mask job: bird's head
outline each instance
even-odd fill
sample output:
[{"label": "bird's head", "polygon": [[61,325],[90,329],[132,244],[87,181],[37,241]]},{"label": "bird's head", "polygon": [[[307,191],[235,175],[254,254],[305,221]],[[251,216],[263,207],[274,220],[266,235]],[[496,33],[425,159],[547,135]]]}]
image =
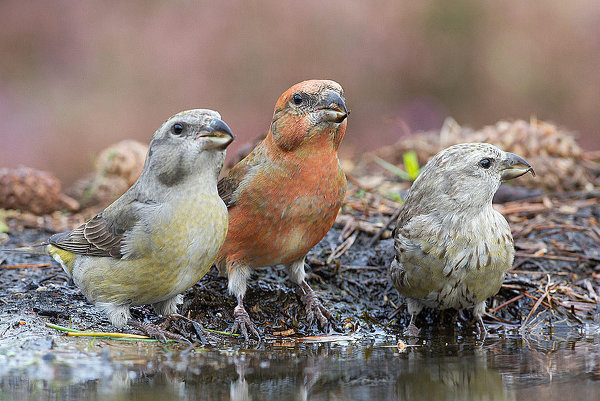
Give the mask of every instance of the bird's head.
[{"label": "bird's head", "polygon": [[167,187],[172,187],[184,181],[188,178],[207,174],[216,180],[224,161],[226,148],[234,139],[233,133],[217,112],[205,109],[196,109],[178,113],[167,120],[155,133],[151,142],[142,175],[149,175],[156,178],[159,183]]},{"label": "bird's head", "polygon": [[308,80],[294,85],[281,95],[276,104],[270,132],[277,145],[285,151],[293,151],[307,144],[314,144],[318,146],[330,146],[336,151],[346,131],[348,111],[345,104],[343,89],[338,83],[328,80]]},{"label": "bird's head", "polygon": [[493,196],[498,189],[502,181],[513,179],[529,172],[535,175],[534,171],[527,161],[515,154],[503,151],[495,146],[487,143],[466,143],[452,146],[443,150],[434,156],[426,165],[413,185],[412,191],[424,193],[429,192],[433,201],[450,203],[465,208],[472,206],[477,207],[491,203]]}]

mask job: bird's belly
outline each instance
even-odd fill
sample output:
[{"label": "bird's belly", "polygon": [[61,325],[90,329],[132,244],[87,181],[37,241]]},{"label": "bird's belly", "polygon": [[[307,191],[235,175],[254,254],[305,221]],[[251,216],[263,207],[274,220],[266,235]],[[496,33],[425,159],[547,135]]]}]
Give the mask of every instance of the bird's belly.
[{"label": "bird's belly", "polygon": [[152,251],[136,259],[124,259],[104,258],[84,256],[77,259],[73,269],[73,277],[75,282],[90,301],[138,305],[159,302],[170,298],[192,287],[211,267],[225,238],[227,230],[227,219],[225,206],[217,198],[215,203],[192,209],[182,217],[180,213],[173,214],[165,231],[171,232],[167,236],[160,232],[152,236]]},{"label": "bird's belly", "polygon": [[319,210],[312,210],[307,208],[301,209],[305,212],[300,214],[297,208],[292,207],[282,210],[278,215],[262,216],[260,226],[264,229],[260,236],[253,233],[252,237],[248,238],[247,245],[240,247],[240,251],[245,256],[241,257],[246,260],[254,267],[288,263],[305,255],[322,239],[333,224],[340,205],[329,205]]},{"label": "bird's belly", "polygon": [[[290,262],[307,254],[325,235],[333,224],[343,200],[345,189],[345,179],[327,189],[303,186],[301,193],[293,196],[273,196],[262,193],[249,193],[244,201],[230,210],[230,222],[228,235],[222,253],[228,260],[242,261],[253,268]],[[268,202],[264,199],[276,199],[276,202]]]},{"label": "bird's belly", "polygon": [[[437,309],[445,309],[450,308],[461,309],[473,307],[499,291],[505,275],[512,265],[513,254],[512,249],[489,244],[486,246],[475,246],[463,252],[449,252],[447,246],[438,248],[421,246],[409,249],[405,247],[400,255],[400,261],[392,264],[392,278],[398,290],[402,295],[419,301],[426,306]],[[488,249],[485,253],[477,252],[481,249]]]},{"label": "bird's belly", "polygon": [[444,309],[453,308],[459,310],[473,307],[484,301],[491,296],[495,295],[499,290],[503,281],[505,273],[501,271],[493,271],[489,272],[482,272],[478,274],[470,274],[471,272],[459,275],[454,274],[448,277],[435,289],[429,292],[421,301],[426,306],[436,309]]},{"label": "bird's belly", "polygon": [[[282,210],[280,214],[277,218],[272,220],[274,227],[281,226],[280,235],[275,236],[274,241],[274,245],[280,250],[280,254],[285,258],[294,260],[310,251],[326,234],[333,224],[337,215],[340,205],[337,201],[331,202],[324,202],[318,206],[313,203],[313,199],[306,199],[298,198],[295,203]],[[286,263],[286,261],[281,261],[278,263]]]}]

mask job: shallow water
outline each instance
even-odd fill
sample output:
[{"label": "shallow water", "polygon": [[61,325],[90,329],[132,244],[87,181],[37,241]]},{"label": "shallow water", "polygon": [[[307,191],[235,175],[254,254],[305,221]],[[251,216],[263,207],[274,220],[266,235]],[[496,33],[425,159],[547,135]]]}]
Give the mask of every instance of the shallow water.
[{"label": "shallow water", "polygon": [[[4,339],[0,348],[0,400],[90,399],[95,400],[189,400],[193,399],[254,400],[278,399],[299,400],[510,400],[539,398],[546,400],[600,400],[600,333],[595,325],[576,330],[555,328],[553,335],[499,337],[490,335],[483,341],[470,337],[451,336],[415,339],[398,348],[397,338],[383,335],[362,338],[342,337],[332,342],[311,343],[283,340],[262,344],[251,350],[235,344],[223,349],[186,348],[177,346],[56,336],[52,339],[24,338]],[[19,351],[24,343],[27,349],[36,351]]]}]

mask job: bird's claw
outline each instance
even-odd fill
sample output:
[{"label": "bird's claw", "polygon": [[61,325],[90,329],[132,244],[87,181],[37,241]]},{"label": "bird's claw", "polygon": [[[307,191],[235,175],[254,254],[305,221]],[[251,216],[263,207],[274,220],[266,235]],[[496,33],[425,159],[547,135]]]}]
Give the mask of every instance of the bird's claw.
[{"label": "bird's claw", "polygon": [[250,332],[260,341],[261,338],[254,323],[251,320],[245,308],[241,305],[237,305],[234,309],[234,314],[235,320],[234,324],[232,328],[232,333],[236,333],[239,329],[240,334],[244,336],[245,340],[248,341],[249,337],[248,329],[250,329]]},{"label": "bird's claw", "polygon": [[420,333],[420,329],[414,324],[415,315],[411,315],[411,318],[408,326],[405,331],[405,335],[413,337],[417,337]]},{"label": "bird's claw", "polygon": [[304,304],[306,309],[307,319],[310,325],[314,320],[316,316],[319,323],[319,327],[323,329],[333,320],[333,316],[331,314],[321,303],[316,294],[313,290],[309,288],[309,291],[305,291],[304,295],[301,295],[301,299]]},{"label": "bird's claw", "polygon": [[464,311],[465,310],[461,309],[457,311],[456,318],[455,320],[460,319],[460,321],[469,323],[469,320],[466,315],[465,317]]},{"label": "bird's claw", "polygon": [[142,322],[136,320],[130,319],[128,322],[128,324],[149,337],[159,340],[161,342],[166,343],[168,339],[174,340],[178,342],[191,343],[186,338],[178,334],[173,333],[167,330],[163,327],[152,323],[148,323]]},{"label": "bird's claw", "polygon": [[488,332],[483,321],[481,317],[479,317],[476,321],[475,326],[476,324],[476,330],[479,338],[483,340],[485,339],[488,333]]},{"label": "bird's claw", "polygon": [[174,320],[179,319],[183,320],[191,324],[198,337],[203,345],[210,344],[210,340],[215,340],[216,338],[215,336],[206,330],[200,321],[193,320],[178,313],[175,313],[168,316],[167,319],[163,325],[167,325],[170,322]]}]

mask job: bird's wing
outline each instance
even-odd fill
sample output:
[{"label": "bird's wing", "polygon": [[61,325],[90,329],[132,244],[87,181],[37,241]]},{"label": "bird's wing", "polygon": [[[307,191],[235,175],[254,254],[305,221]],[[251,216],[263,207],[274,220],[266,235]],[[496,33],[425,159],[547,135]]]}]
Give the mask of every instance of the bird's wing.
[{"label": "bird's wing", "polygon": [[[229,208],[235,205],[236,201],[234,198],[234,194],[240,183],[248,168],[246,168],[245,171],[239,171],[240,169],[233,174],[233,170],[229,172],[229,174],[218,181],[217,187],[219,195],[222,199],[226,206]],[[234,168],[238,166],[237,164]]]},{"label": "bird's wing", "polygon": [[123,253],[122,249],[124,237],[136,224],[139,220],[138,208],[135,206],[135,202],[115,202],[114,204],[79,227],[71,231],[59,233],[52,236],[48,239],[47,244],[77,254],[90,256],[111,257],[119,259],[123,257]]},{"label": "bird's wing", "polygon": [[227,207],[230,208],[236,205],[238,198],[239,190],[244,184],[246,182],[250,180],[252,175],[251,172],[265,160],[265,157],[261,145],[258,145],[249,155],[234,166],[225,177],[221,178],[218,182],[217,187],[219,195],[222,199]]},{"label": "bird's wing", "polygon": [[447,255],[444,241],[435,235],[433,225],[423,216],[417,216],[412,218],[407,218],[396,228],[395,243],[395,250],[396,256],[390,268],[390,273],[394,282],[403,295],[414,297],[424,297],[436,287],[445,269]]}]

